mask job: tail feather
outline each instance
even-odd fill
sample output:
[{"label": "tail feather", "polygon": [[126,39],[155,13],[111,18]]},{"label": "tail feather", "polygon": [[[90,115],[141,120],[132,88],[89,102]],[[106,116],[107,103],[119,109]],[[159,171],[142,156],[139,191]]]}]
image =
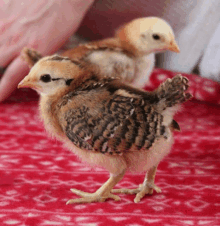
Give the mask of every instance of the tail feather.
[{"label": "tail feather", "polygon": [[189,82],[187,78],[180,75],[177,75],[171,79],[167,79],[165,82],[160,85],[156,91],[156,94],[159,100],[158,106],[160,109],[161,107],[163,111],[165,109],[168,107],[172,107],[178,104],[180,104],[187,101],[192,98],[192,95],[191,94],[186,92],[189,86],[188,83]]}]

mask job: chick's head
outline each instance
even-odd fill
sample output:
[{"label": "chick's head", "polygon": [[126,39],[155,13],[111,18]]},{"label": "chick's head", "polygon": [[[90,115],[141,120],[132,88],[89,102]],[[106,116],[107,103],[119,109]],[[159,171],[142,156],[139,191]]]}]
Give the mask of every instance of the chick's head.
[{"label": "chick's head", "polygon": [[135,49],[135,50],[144,54],[148,54],[153,52],[157,52],[161,51],[168,50],[176,52],[179,52],[179,48],[175,40],[175,36],[171,27],[167,22],[162,19],[155,17],[146,17],[144,18],[139,18],[132,21],[121,28],[120,28],[116,34],[116,36],[120,38],[121,41],[128,44]]},{"label": "chick's head", "polygon": [[62,91],[68,88],[74,80],[78,78],[82,74],[82,70],[80,70],[79,66],[66,57],[62,57],[56,55],[48,57],[45,57],[39,60],[31,69],[28,75],[19,83],[18,88],[23,88],[27,87],[31,88],[35,90],[42,95],[53,95],[62,90]]}]

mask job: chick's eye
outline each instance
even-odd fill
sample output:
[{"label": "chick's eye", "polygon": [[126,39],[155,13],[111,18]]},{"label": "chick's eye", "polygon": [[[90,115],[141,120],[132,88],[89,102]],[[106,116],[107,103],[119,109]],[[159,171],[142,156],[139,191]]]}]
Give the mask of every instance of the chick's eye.
[{"label": "chick's eye", "polygon": [[40,78],[40,80],[46,83],[51,81],[51,76],[48,74],[44,74],[46,75],[42,75]]},{"label": "chick's eye", "polygon": [[156,34],[153,34],[152,36],[154,40],[159,40],[160,38],[160,36]]}]

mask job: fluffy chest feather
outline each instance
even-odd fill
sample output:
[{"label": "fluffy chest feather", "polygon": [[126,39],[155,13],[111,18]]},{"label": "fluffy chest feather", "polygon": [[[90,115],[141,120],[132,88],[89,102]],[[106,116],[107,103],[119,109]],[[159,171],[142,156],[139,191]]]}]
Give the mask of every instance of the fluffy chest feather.
[{"label": "fluffy chest feather", "polygon": [[122,78],[126,81],[129,82],[133,81],[134,77],[135,69],[135,63],[133,59],[122,52],[120,52],[109,50],[102,50],[98,51],[95,51],[89,54],[85,59],[85,60],[90,62],[96,65],[98,65],[101,72],[101,74],[109,76],[117,77],[117,76]]},{"label": "fluffy chest feather", "polygon": [[64,137],[63,131],[59,122],[56,116],[57,116],[56,112],[56,108],[53,104],[52,100],[50,98],[43,96],[42,96],[40,100],[39,107],[41,119],[43,120],[45,127],[45,128],[49,133],[50,135],[59,139],[63,139],[61,138]]},{"label": "fluffy chest feather", "polygon": [[150,74],[152,71],[154,67],[155,63],[155,55],[153,54],[148,54],[150,55],[145,55],[141,57],[137,57],[135,61],[135,79],[133,83],[134,86],[136,87],[143,88],[144,84],[148,81]]}]

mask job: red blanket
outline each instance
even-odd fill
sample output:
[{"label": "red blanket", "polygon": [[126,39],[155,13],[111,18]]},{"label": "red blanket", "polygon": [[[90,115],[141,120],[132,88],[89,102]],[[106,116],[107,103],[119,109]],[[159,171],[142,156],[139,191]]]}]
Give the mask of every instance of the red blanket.
[{"label": "red blanket", "polygon": [[[180,124],[182,131],[175,134],[175,143],[169,156],[164,159],[159,165],[156,177],[156,184],[162,189],[162,193],[144,197],[138,205],[133,202],[134,195],[120,195],[121,201],[117,202],[110,200],[104,203],[65,205],[68,200],[77,197],[71,193],[70,188],[75,188],[90,192],[94,192],[108,177],[108,172],[99,168],[93,168],[78,161],[77,157],[69,151],[64,149],[60,142],[50,139],[45,132],[43,126],[39,121],[38,112],[38,97],[32,90],[16,91],[8,101],[0,104],[0,225],[44,226],[48,225],[57,226],[55,225],[68,226],[73,225],[86,226],[126,225],[135,226],[144,225],[161,226],[195,225],[208,226],[220,225],[220,164],[219,160],[220,154],[220,85],[212,81],[192,75],[186,75],[190,81],[190,90],[195,98],[184,105],[181,112],[177,114],[175,118]],[[133,174],[127,173],[124,178],[117,186],[135,188],[143,181],[144,174]],[[153,89],[168,77],[172,77],[175,74],[157,68],[151,77],[150,84],[146,89]]]}]

